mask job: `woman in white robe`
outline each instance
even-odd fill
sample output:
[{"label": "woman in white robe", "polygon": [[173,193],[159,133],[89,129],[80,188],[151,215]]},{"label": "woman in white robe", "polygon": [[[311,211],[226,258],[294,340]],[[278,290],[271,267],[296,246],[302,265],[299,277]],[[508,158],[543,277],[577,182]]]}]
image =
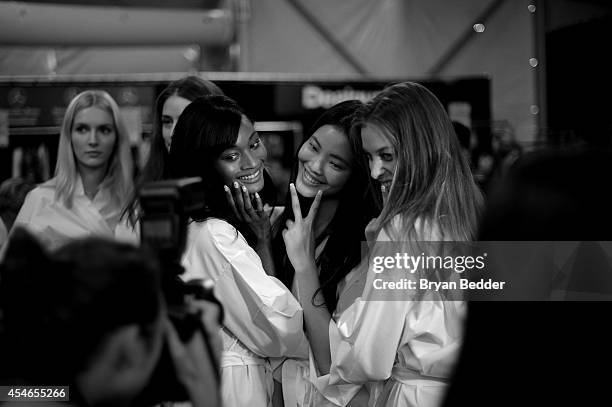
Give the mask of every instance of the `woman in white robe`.
[{"label": "woman in white robe", "polygon": [[[317,246],[315,257],[323,301],[316,306],[325,307],[330,313],[335,314],[339,295],[350,280],[349,272],[361,261],[361,242],[365,239],[364,229],[371,218],[379,214],[368,178],[367,164],[363,158],[360,143],[351,143],[349,133],[355,113],[363,104],[355,99],[333,105],[319,117],[297,150],[290,182],[294,183],[302,208],[308,208],[319,190],[323,195],[315,223],[315,239]],[[285,407],[322,406],[327,402],[317,392],[310,380],[309,360],[287,359],[282,366],[282,381]],[[293,219],[293,212],[289,206],[278,218],[273,228],[275,234],[273,248],[279,277],[287,287],[295,288],[293,267],[287,256],[281,232],[287,221]],[[290,194],[288,190],[286,203],[290,203]]]},{"label": "woman in white robe", "polygon": [[137,228],[122,219],[121,214],[133,190],[132,173],[133,169],[128,136],[116,103],[106,91],[90,90],[78,94],[70,103],[66,111],[61,129],[56,168],[54,177],[31,191],[27,196],[13,226],[24,226],[34,233],[48,248],[53,249],[73,239],[92,235],[112,238],[138,244]]},{"label": "woman in white robe", "polygon": [[[274,191],[264,167],[267,152],[252,123],[234,101],[224,96],[209,96],[196,99],[183,111],[174,130],[168,164],[169,175],[176,178],[197,176],[202,178],[206,207],[193,215],[183,262],[185,269],[184,279],[212,280],[215,285],[214,292],[226,311],[221,334],[223,345],[221,361],[221,386],[223,405],[228,406],[264,407],[273,405],[273,373],[276,360],[286,357],[306,358],[308,350],[306,338],[303,331],[303,316],[302,309],[291,293],[276,277],[270,249],[270,214],[262,205]],[[237,205],[249,223],[239,222],[226,199],[232,189],[237,199]]]},{"label": "woman in white robe", "polygon": [[[441,292],[410,290],[375,290],[374,280],[381,276],[374,272],[371,259],[380,254],[405,253],[420,256],[423,241],[465,241],[473,238],[482,197],[472,178],[468,163],[462,155],[450,121],[442,105],[432,93],[419,84],[401,83],[387,88],[367,104],[355,126],[355,134],[361,137],[364,151],[369,161],[371,176],[380,185],[384,205],[380,216],[367,226],[366,233],[372,244],[369,260],[360,265],[361,280],[365,282],[362,294],[334,321],[322,309],[304,308],[307,329],[312,330],[309,340],[321,342],[320,346],[312,346],[316,366],[321,374],[311,378],[319,390],[331,402],[343,406],[351,401],[354,389],[346,384],[364,384],[370,389],[369,406],[440,406],[461,345],[464,303],[447,298]],[[317,289],[316,268],[313,261],[312,222],[316,209],[303,216],[298,204],[294,202],[293,209],[297,219],[284,232],[288,255],[295,266],[300,295],[308,299]],[[393,281],[403,277],[417,279],[427,272],[419,268],[413,275],[395,265],[385,271],[384,278]],[[394,246],[385,246],[384,241],[394,242]],[[350,301],[341,297],[340,302]]]}]

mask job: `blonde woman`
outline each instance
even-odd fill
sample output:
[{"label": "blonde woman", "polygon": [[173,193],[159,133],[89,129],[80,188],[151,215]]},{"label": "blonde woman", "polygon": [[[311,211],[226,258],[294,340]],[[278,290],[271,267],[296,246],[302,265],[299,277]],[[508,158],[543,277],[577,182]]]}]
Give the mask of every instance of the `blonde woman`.
[{"label": "blonde woman", "polygon": [[109,237],[138,244],[137,228],[130,226],[120,216],[133,190],[132,172],[133,168],[128,135],[120,115],[119,109],[113,98],[106,92],[98,90],[88,90],[77,95],[70,103],[66,111],[61,128],[57,162],[54,177],[31,191],[27,196],[14,225],[22,225],[35,233],[49,249],[53,249],[73,239],[92,235]]},{"label": "blonde woman", "polygon": [[[363,263],[356,270],[364,275],[365,285],[359,298],[340,298],[339,303],[348,304],[335,322],[325,308],[305,305],[319,289],[316,266],[313,259],[312,221],[316,212],[316,207],[307,214],[302,214],[295,194],[293,206],[295,221],[288,223],[283,235],[289,257],[295,269],[296,291],[304,310],[305,326],[308,331],[318,376],[311,378],[319,390],[328,400],[339,405],[393,406],[398,407],[440,405],[461,345],[465,304],[461,301],[450,301],[439,292],[427,292],[388,290],[382,294],[375,289],[373,279],[380,276],[372,271],[373,264]],[[375,243],[370,250],[385,249],[385,245],[377,242],[394,242],[394,248],[416,255],[421,255],[420,242],[445,241],[465,241],[474,238],[482,196],[473,180],[468,163],[462,154],[450,120],[438,99],[422,85],[407,82],[388,87],[365,106],[353,130],[353,137],[360,137],[365,155],[369,162],[370,174],[382,192],[383,206],[381,214],[367,226],[366,233]],[[354,397],[362,383],[369,389],[369,400]],[[391,269],[387,271],[387,277],[409,277],[405,270]]]}]

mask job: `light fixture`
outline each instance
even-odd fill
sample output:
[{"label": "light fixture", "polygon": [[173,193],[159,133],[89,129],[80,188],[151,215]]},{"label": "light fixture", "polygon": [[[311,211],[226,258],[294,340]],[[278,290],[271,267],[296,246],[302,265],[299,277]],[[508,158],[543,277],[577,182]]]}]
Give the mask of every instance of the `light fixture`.
[{"label": "light fixture", "polygon": [[477,23],[473,25],[474,32],[475,31],[481,33],[485,31],[485,25],[481,23]]}]

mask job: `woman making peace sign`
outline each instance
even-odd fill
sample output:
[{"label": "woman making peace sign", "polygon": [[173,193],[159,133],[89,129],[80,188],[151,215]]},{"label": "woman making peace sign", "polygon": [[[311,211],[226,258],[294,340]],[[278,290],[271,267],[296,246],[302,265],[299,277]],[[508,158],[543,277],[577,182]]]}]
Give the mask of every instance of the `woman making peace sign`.
[{"label": "woman making peace sign", "polygon": [[[366,275],[366,283],[361,296],[334,322],[325,308],[309,306],[313,294],[317,292],[318,282],[312,252],[312,212],[304,218],[294,202],[295,222],[288,222],[284,237],[289,257],[296,271],[297,294],[304,311],[305,325],[320,376],[312,379],[319,391],[329,400],[339,405],[347,405],[354,395],[352,387],[342,387],[348,384],[368,384],[370,391],[369,406],[436,406],[440,404],[461,344],[464,309],[462,301],[448,301],[438,292],[393,291],[387,293],[384,302],[373,286],[372,264],[362,270]],[[369,227],[377,242],[391,241],[410,252],[418,241],[466,241],[474,236],[481,198],[466,161],[462,155],[449,118],[439,100],[423,86],[407,82],[388,87],[365,106],[354,128],[354,135],[360,137],[370,166],[371,176],[380,186],[384,204],[381,214]]]}]

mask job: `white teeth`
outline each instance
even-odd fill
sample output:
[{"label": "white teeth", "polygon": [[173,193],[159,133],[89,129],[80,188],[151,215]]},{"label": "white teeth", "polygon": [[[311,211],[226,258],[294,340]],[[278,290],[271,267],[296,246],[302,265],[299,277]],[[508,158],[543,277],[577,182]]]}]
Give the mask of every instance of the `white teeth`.
[{"label": "white teeth", "polygon": [[260,170],[257,170],[256,172],[251,175],[247,176],[238,177],[238,179],[247,181],[250,180],[254,179],[259,176]]},{"label": "white teeth", "polygon": [[318,181],[310,176],[306,170],[304,170],[304,177],[306,180],[308,182],[312,184],[320,184],[322,183]]}]

